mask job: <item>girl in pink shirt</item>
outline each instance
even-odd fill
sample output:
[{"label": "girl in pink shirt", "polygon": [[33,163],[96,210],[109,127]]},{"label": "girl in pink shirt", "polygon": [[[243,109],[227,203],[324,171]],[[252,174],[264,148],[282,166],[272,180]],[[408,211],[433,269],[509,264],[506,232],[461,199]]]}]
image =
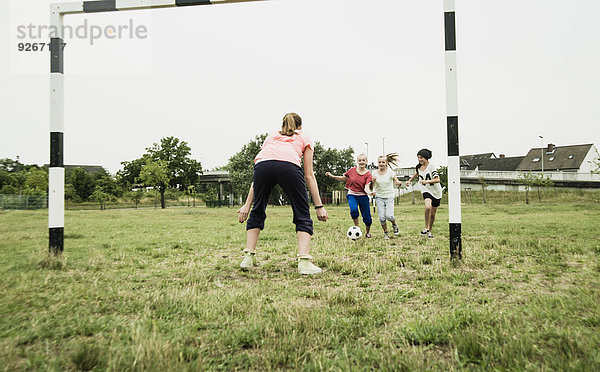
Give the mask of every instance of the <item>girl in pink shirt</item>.
[{"label": "girl in pink shirt", "polygon": [[357,157],[357,167],[353,167],[341,176],[334,175],[326,171],[326,176],[339,181],[346,182],[345,187],[347,190],[347,198],[350,209],[350,214],[355,226],[359,226],[359,208],[362,215],[366,230],[365,237],[371,238],[370,229],[372,222],[370,211],[370,206],[369,195],[372,195],[370,188],[372,180],[372,173],[366,168],[367,162],[367,158],[365,154],[359,154]]},{"label": "girl in pink shirt", "polygon": [[[292,206],[293,214],[293,222],[296,226],[298,246],[298,271],[302,274],[317,274],[323,271],[311,262],[312,258],[309,254],[311,237],[313,233],[313,225],[310,213],[308,196],[306,190],[306,185],[313,199],[318,220],[325,221],[329,218],[326,211],[322,204],[313,170],[313,164],[314,146],[309,137],[302,132],[302,121],[299,115],[293,113],[289,113],[284,116],[281,130],[268,136],[254,160],[253,180],[245,203],[238,211],[238,217],[240,224],[247,220],[247,240],[244,259],[240,265],[242,269],[251,269],[255,264],[256,246],[260,232],[264,227],[268,199],[274,186],[279,184],[287,196]],[[304,160],[304,171],[301,166],[302,156]]]}]

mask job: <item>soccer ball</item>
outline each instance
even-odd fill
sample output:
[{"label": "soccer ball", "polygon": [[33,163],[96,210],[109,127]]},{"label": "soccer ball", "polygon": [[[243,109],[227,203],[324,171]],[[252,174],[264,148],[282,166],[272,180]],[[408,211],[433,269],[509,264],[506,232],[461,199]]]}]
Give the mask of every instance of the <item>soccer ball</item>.
[{"label": "soccer ball", "polygon": [[362,235],[362,233],[361,229],[357,226],[351,226],[347,231],[347,235],[350,239],[355,240],[359,239]]}]

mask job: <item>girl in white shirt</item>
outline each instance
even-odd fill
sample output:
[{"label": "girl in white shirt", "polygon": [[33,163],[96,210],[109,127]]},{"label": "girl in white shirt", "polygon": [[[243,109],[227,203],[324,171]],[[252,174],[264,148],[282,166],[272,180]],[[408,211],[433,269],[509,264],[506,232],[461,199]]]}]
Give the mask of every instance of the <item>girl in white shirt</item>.
[{"label": "girl in white shirt", "polygon": [[389,239],[387,224],[388,219],[391,222],[394,234],[399,236],[399,229],[394,216],[394,185],[400,186],[401,182],[397,178],[395,174],[389,166],[390,163],[395,165],[397,160],[398,155],[394,153],[386,155],[382,155],[378,157],[378,169],[372,173],[375,200],[377,208],[380,223],[384,232],[384,239]]},{"label": "girl in white shirt", "polygon": [[419,177],[419,183],[425,204],[425,229],[421,231],[420,235],[426,235],[430,238],[434,237],[432,233],[432,228],[435,218],[437,207],[439,207],[442,196],[442,189],[438,172],[436,167],[432,163],[428,162],[432,155],[431,151],[427,149],[421,149],[417,154],[419,164],[416,167],[416,173],[405,183],[408,187],[415,177]]}]

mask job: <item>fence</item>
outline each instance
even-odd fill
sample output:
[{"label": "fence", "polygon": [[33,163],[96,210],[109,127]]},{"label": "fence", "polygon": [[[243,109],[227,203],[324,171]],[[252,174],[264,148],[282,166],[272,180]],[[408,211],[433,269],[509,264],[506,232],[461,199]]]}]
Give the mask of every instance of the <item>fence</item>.
[{"label": "fence", "polygon": [[[532,175],[543,175],[544,178],[548,177],[551,181],[600,181],[600,174],[587,173],[583,172],[566,172],[547,171],[543,172],[531,172]],[[492,171],[475,171],[461,170],[461,178],[477,178],[481,177],[489,179],[502,179],[517,180],[530,172],[524,171],[514,171],[510,172]]]},{"label": "fence", "polygon": [[22,195],[0,194],[0,209],[26,210],[39,209],[47,208],[48,205],[47,196],[43,195]]},{"label": "fence", "polygon": [[[521,177],[529,173],[528,171],[492,171],[470,170],[461,170],[460,175],[461,179],[478,179],[482,177],[485,179],[494,179],[517,180]],[[546,171],[544,172],[530,172],[534,175],[542,174],[544,178],[548,177],[551,181],[600,181],[600,174],[582,172],[552,171]],[[396,175],[400,177],[410,177],[415,173],[414,169],[408,169],[403,168],[399,169],[396,169]]]}]

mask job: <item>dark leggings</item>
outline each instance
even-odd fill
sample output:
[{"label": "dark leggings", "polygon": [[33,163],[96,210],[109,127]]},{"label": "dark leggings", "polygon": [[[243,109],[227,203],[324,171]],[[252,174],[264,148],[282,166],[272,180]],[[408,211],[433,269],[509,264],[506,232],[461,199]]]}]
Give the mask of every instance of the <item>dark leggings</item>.
[{"label": "dark leggings", "polygon": [[247,230],[255,228],[264,229],[264,224],[266,217],[265,210],[272,190],[275,185],[279,184],[288,198],[291,204],[293,212],[293,222],[296,226],[296,231],[303,231],[313,235],[313,224],[310,214],[309,203],[304,176],[302,168],[290,162],[273,160],[268,160],[257,163],[254,167],[253,180],[254,197],[253,202],[253,207],[250,213],[246,228]]}]

